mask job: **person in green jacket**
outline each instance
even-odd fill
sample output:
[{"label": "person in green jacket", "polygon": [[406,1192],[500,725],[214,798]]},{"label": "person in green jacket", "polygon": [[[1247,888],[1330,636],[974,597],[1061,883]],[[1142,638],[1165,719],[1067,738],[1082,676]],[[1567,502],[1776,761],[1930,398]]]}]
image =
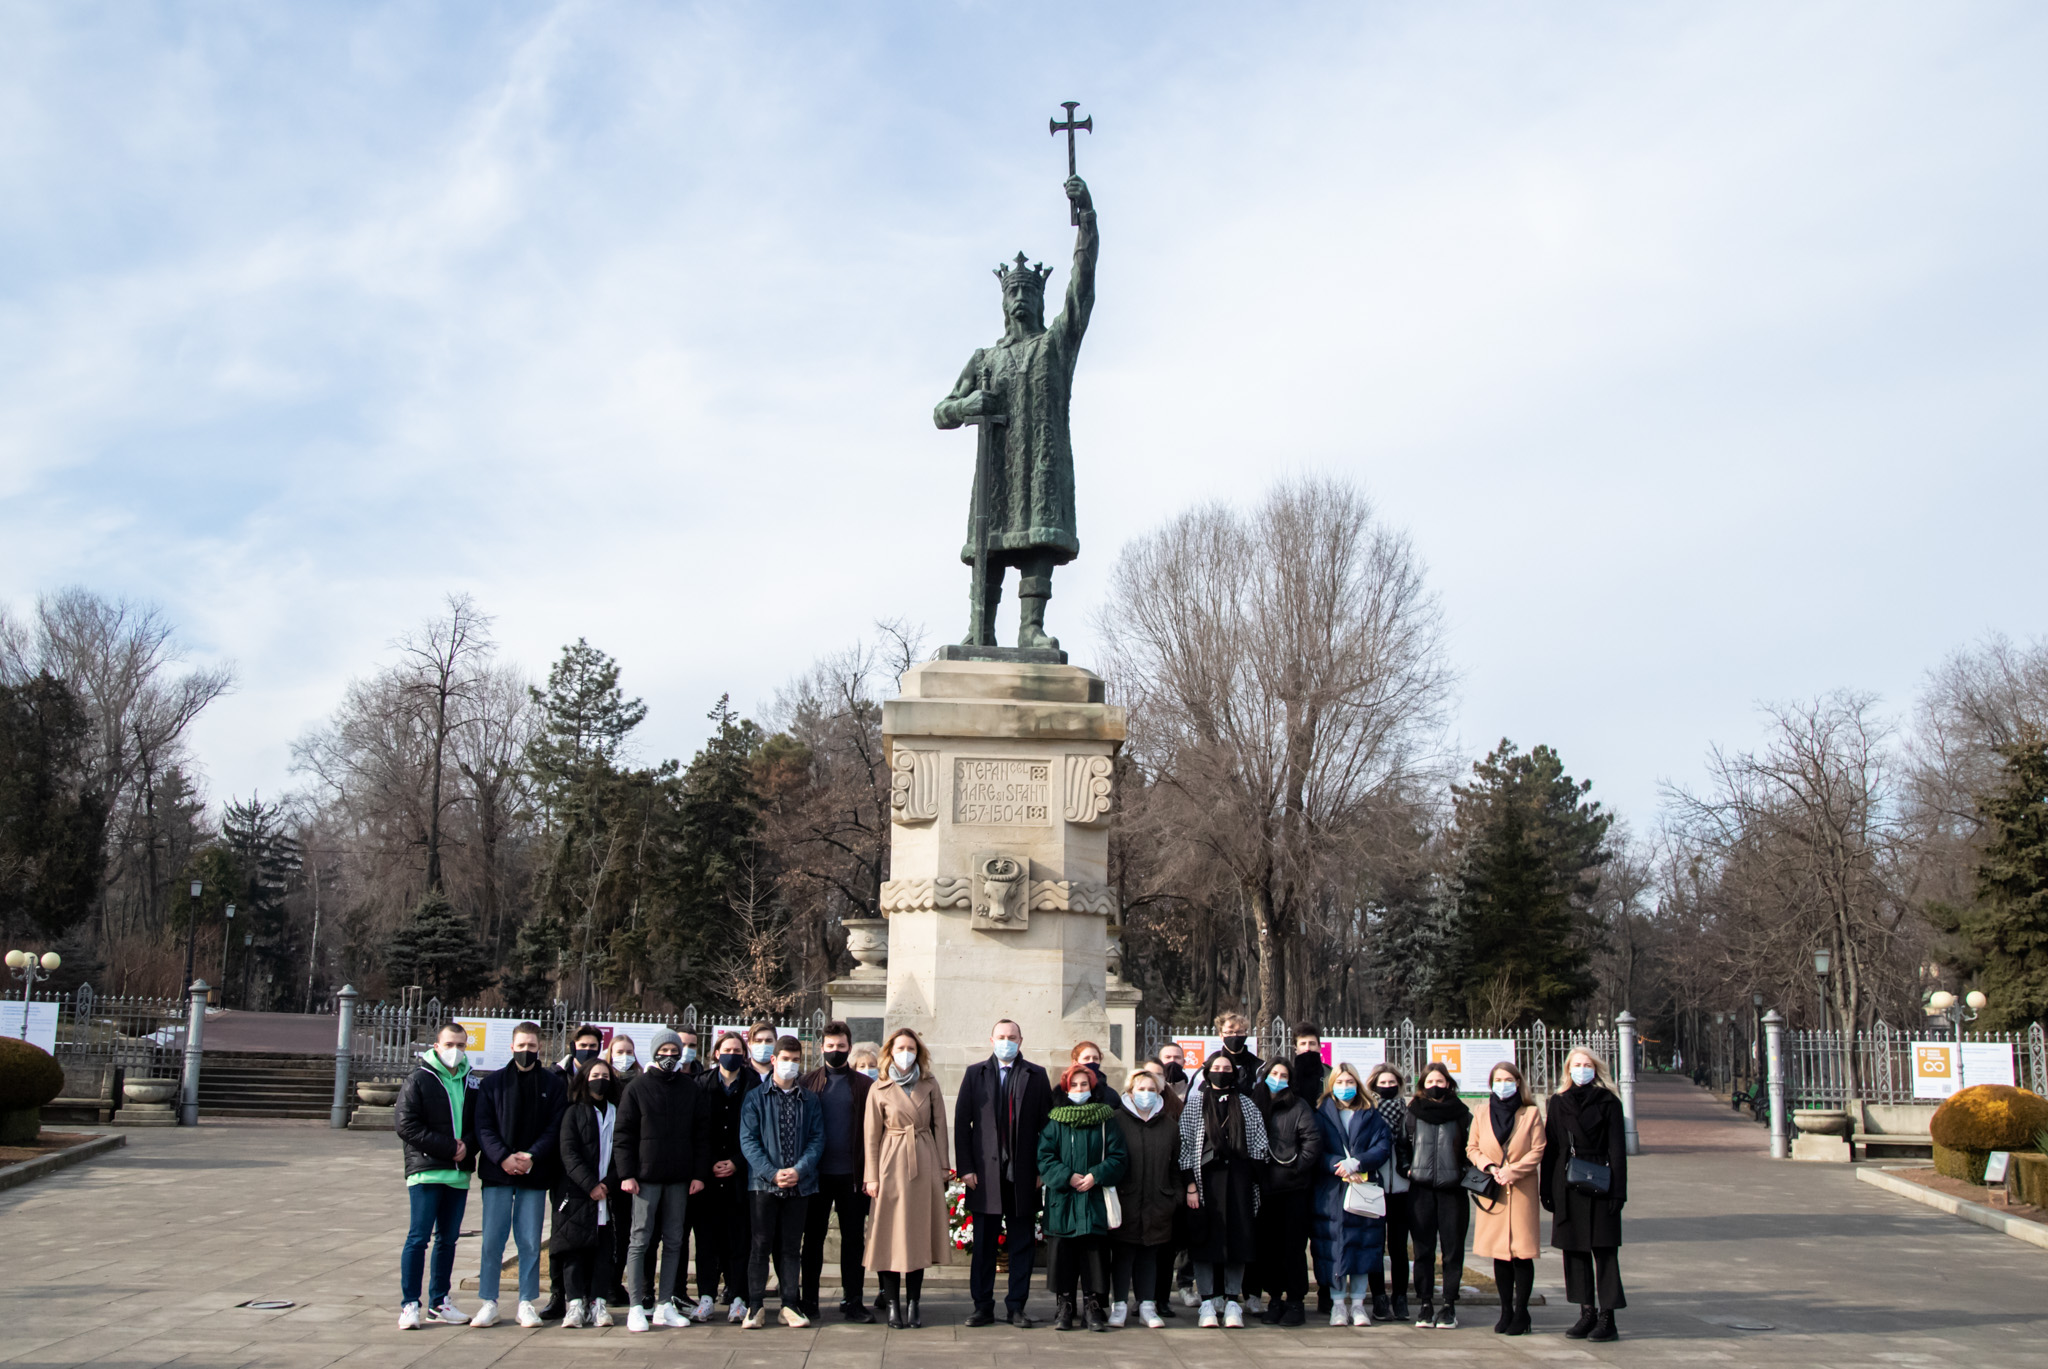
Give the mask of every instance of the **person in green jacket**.
[{"label": "person in green jacket", "polygon": [[1057,1301],[1056,1330],[1075,1330],[1077,1283],[1085,1294],[1085,1319],[1090,1330],[1109,1330],[1107,1311],[1109,1233],[1112,1229],[1106,1193],[1125,1176],[1128,1152],[1112,1106],[1092,1100],[1097,1078],[1087,1065],[1075,1064],[1060,1077],[1052,1110],[1038,1144],[1038,1165],[1045,1192],[1044,1230],[1056,1240],[1050,1274]]}]

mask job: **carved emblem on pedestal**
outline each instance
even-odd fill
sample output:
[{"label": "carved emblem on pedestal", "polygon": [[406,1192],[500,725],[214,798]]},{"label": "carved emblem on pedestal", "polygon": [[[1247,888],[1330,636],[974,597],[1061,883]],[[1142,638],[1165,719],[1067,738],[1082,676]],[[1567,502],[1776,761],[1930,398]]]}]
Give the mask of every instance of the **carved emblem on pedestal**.
[{"label": "carved emblem on pedestal", "polygon": [[1065,777],[1064,792],[1066,821],[1076,825],[1094,827],[1108,825],[1113,792],[1113,762],[1108,756],[1069,754],[1065,756]]},{"label": "carved emblem on pedestal", "polygon": [[1022,930],[1028,927],[1031,899],[1028,858],[1000,852],[984,851],[976,854],[973,861],[973,925],[976,929],[996,931]]},{"label": "carved emblem on pedestal", "polygon": [[934,821],[938,814],[938,752],[934,750],[917,750],[899,746],[892,753],[891,817],[898,824],[920,824]]}]

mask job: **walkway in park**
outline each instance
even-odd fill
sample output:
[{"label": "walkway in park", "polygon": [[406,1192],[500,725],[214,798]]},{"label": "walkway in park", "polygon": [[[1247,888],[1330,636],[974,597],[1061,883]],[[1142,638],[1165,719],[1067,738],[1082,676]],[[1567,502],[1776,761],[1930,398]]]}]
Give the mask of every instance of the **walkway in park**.
[{"label": "walkway in park", "polygon": [[[1639,1364],[1967,1364],[1973,1369],[2048,1364],[2048,1253],[1860,1184],[1846,1167],[1768,1161],[1763,1130],[1679,1080],[1652,1079],[1642,1088],[1643,1155],[1632,1173],[1624,1267],[1632,1305],[1621,1318],[1626,1339],[1606,1347],[1565,1341],[1559,1333],[1573,1315],[1557,1295],[1557,1256],[1539,1264],[1553,1304],[1536,1310],[1537,1334],[1516,1340],[1492,1336],[1488,1312],[1472,1308],[1474,1326],[1447,1334],[1400,1327],[1199,1332],[1185,1319],[1166,1332],[1068,1333],[963,1328],[964,1296],[954,1289],[926,1300],[926,1329],[899,1333],[830,1322],[817,1331],[702,1327],[632,1336],[624,1331],[436,1328],[395,1331],[395,1264],[405,1213],[396,1143],[389,1134],[334,1133],[316,1124],[208,1124],[191,1131],[136,1131],[124,1152],[0,1196],[0,1233],[10,1273],[0,1294],[0,1363],[15,1365],[368,1365],[541,1366],[676,1364],[680,1352],[704,1369],[1009,1369],[1095,1366],[1112,1355],[1122,1369],[1325,1369],[1373,1358],[1487,1365],[1561,1361]],[[235,1304],[260,1297],[296,1300],[291,1312],[253,1312]],[[457,1274],[474,1278],[474,1247],[466,1241]]]}]

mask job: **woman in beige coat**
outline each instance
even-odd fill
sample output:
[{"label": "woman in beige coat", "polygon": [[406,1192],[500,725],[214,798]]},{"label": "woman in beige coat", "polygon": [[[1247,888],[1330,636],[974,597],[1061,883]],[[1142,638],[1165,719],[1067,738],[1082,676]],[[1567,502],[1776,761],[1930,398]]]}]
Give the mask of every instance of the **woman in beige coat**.
[{"label": "woman in beige coat", "polygon": [[1502,1311],[1494,1330],[1501,1334],[1526,1335],[1531,1324],[1527,1308],[1533,1285],[1534,1261],[1540,1247],[1539,1183],[1546,1144],[1542,1113],[1528,1094],[1521,1072],[1509,1062],[1496,1063],[1488,1079],[1492,1095],[1487,1110],[1474,1119],[1467,1145],[1468,1162],[1490,1175],[1501,1188],[1498,1197],[1477,1201],[1472,1246],[1474,1257],[1492,1258]]},{"label": "woman in beige coat", "polygon": [[884,1042],[884,1066],[867,1099],[865,1115],[865,1189],[872,1201],[864,1265],[876,1272],[887,1304],[890,1328],[920,1327],[919,1301],[925,1267],[951,1262],[945,1195],[949,1164],[944,1101],[931,1071],[925,1045],[913,1030],[901,1027]]}]

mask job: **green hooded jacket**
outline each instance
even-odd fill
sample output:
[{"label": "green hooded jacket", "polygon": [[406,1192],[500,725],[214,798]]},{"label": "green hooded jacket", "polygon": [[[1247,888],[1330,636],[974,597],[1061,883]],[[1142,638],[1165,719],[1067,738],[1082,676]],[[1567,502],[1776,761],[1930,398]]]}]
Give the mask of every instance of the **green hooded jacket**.
[{"label": "green hooded jacket", "polygon": [[[1104,1191],[1120,1182],[1127,1168],[1128,1152],[1112,1106],[1092,1103],[1054,1107],[1038,1143],[1039,1172],[1046,1188],[1044,1230],[1048,1236],[1073,1237],[1110,1232]],[[1085,1192],[1074,1190],[1069,1180],[1081,1172],[1095,1177],[1095,1187]]]}]

